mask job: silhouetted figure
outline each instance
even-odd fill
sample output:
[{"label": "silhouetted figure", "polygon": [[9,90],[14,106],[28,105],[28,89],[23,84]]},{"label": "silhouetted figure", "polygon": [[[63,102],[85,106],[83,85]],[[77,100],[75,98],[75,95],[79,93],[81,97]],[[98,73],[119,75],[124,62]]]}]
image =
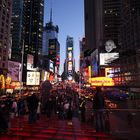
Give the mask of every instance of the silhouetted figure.
[{"label": "silhouetted figure", "polygon": [[105,103],[104,96],[102,94],[101,88],[99,87],[96,88],[96,93],[93,99],[93,108],[95,112],[96,130],[97,132],[102,131],[104,131],[104,111]]},{"label": "silhouetted figure", "polygon": [[67,118],[68,120],[72,120],[73,114],[71,103],[70,101],[67,113]]},{"label": "silhouetted figure", "polygon": [[129,126],[133,127],[133,117],[132,113],[129,112],[127,116],[128,124]]},{"label": "silhouetted figure", "polygon": [[48,118],[50,118],[52,114],[53,104],[52,106],[53,101],[52,103],[52,98],[50,96],[46,103],[46,113]]},{"label": "silhouetted figure", "polygon": [[85,114],[86,110],[85,106],[86,104],[85,97],[81,97],[80,104],[80,108],[79,108],[81,112],[81,121],[84,122],[86,121]]},{"label": "silhouetted figure", "polygon": [[37,109],[39,100],[35,93],[33,94],[27,98],[27,103],[29,114],[29,118],[28,119],[29,123],[33,123],[36,122],[37,116]]}]

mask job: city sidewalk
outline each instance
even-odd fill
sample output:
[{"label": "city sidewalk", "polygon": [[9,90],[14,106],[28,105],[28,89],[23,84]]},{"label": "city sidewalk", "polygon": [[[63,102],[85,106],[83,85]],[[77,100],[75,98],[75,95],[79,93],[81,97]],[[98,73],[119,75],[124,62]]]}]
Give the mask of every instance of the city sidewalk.
[{"label": "city sidewalk", "polygon": [[114,137],[115,135],[115,138],[125,140],[139,140],[140,138],[140,121],[139,123],[140,112],[136,113],[134,117],[134,119],[132,125],[129,125],[126,116],[127,115],[126,112],[121,112],[119,115],[115,112],[111,112],[110,115],[110,121],[111,133]]}]

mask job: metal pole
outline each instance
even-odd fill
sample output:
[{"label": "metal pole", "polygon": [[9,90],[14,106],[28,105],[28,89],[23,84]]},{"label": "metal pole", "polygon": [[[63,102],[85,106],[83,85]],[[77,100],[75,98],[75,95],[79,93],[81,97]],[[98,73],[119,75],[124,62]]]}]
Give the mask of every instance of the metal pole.
[{"label": "metal pole", "polygon": [[20,76],[20,92],[19,92],[21,95],[22,82],[22,78],[23,68],[24,56],[24,42],[23,40],[22,51],[21,52],[22,56],[21,63]]}]

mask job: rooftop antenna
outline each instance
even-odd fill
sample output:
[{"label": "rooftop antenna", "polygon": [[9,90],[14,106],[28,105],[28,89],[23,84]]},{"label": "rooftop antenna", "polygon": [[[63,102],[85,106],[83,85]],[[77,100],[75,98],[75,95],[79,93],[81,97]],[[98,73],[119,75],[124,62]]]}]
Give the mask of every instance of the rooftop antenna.
[{"label": "rooftop antenna", "polygon": [[51,9],[50,10],[50,23],[52,23],[52,0],[49,2],[51,2],[50,5]]}]

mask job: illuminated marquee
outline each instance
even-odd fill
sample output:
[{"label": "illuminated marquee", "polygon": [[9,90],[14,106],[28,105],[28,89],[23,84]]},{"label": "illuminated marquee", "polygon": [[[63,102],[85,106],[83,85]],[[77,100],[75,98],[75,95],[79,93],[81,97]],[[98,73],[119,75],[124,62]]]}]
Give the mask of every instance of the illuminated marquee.
[{"label": "illuminated marquee", "polygon": [[94,78],[89,78],[89,83],[93,86],[114,86],[115,84],[113,79],[112,78],[102,77],[96,77]]},{"label": "illuminated marquee", "polygon": [[72,61],[69,61],[68,64],[68,71],[71,71],[72,69]]},{"label": "illuminated marquee", "polygon": [[5,80],[4,75],[0,75],[0,81],[2,90],[3,89],[5,88]]},{"label": "illuminated marquee", "polygon": [[68,51],[71,51],[73,48],[72,47],[68,47]]}]

